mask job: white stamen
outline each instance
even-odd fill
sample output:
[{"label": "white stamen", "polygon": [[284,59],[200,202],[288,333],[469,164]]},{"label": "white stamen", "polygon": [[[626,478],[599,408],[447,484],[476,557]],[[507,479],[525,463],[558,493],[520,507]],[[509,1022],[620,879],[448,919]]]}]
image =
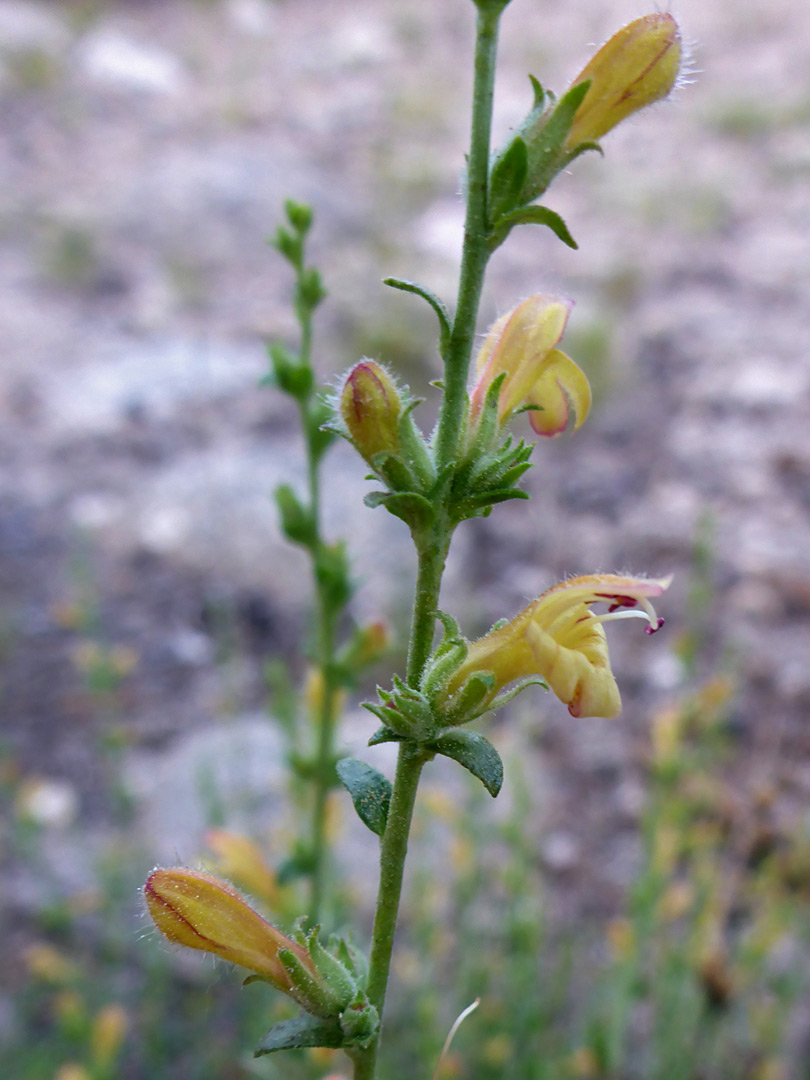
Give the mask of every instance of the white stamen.
[{"label": "white stamen", "polygon": [[649,621],[649,615],[644,611],[636,609],[624,609],[622,610],[602,615],[594,615],[594,618],[599,622],[631,618],[641,618]]}]

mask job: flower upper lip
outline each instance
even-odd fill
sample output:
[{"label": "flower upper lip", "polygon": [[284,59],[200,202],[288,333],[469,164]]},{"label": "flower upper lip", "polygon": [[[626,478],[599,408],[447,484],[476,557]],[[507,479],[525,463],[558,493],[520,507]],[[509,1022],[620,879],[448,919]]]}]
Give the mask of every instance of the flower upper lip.
[{"label": "flower upper lip", "polygon": [[528,406],[532,411],[530,417],[533,429],[540,435],[552,437],[561,433],[568,426],[571,403],[575,413],[575,427],[581,426],[590,411],[591,395],[587,377],[567,355],[555,348],[564,333],[573,301],[543,293],[530,297],[493,323],[476,360],[477,379],[471,394],[471,416],[476,419],[482,410],[489,387],[502,372],[506,373],[498,401],[498,419],[503,425],[515,411]]}]

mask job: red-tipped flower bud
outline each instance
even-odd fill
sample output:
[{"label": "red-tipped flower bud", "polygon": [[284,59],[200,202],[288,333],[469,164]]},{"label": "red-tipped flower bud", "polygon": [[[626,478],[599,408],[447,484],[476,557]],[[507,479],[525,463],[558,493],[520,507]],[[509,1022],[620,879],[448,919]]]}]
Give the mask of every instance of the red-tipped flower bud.
[{"label": "red-tipped flower bud", "polygon": [[157,928],[168,939],[190,948],[208,952],[254,971],[282,991],[294,993],[288,974],[278,955],[280,949],[288,950],[295,955],[304,967],[314,974],[315,969],[307,950],[281,933],[251,908],[236,890],[226,883],[207,873],[182,868],[156,869],[147,879],[143,891],[150,914]]},{"label": "red-tipped flower bud", "polygon": [[372,464],[375,456],[381,453],[398,453],[402,450],[399,424],[403,411],[403,403],[393,379],[385,369],[372,360],[365,359],[356,365],[347,375],[339,397],[340,414],[354,445],[365,460]]}]

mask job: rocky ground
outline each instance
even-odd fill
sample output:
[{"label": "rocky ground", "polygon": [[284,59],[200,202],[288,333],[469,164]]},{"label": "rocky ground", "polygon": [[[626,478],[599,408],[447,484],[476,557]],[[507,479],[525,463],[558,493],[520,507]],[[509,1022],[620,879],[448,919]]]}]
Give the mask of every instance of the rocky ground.
[{"label": "rocky ground", "polygon": [[[460,169],[466,139],[472,18],[467,0],[429,4],[343,0],[75,3],[0,0],[0,462],[2,748],[29,804],[50,829],[54,888],[75,890],[110,817],[110,729],[143,860],[195,857],[204,810],[175,781],[212,764],[237,813],[274,811],[264,795],[278,743],[257,714],[264,700],[263,661],[280,656],[297,671],[307,598],[301,561],[279,535],[269,494],[278,481],[301,478],[299,443],[288,403],[256,384],[265,369],[264,342],[292,335],[286,269],[266,244],[286,195],[311,201],[318,211],[312,249],[331,292],[318,327],[318,360],[325,382],[363,353],[397,365],[433,409],[429,379],[437,373],[431,313],[414,298],[387,293],[379,279],[388,274],[416,278],[452,300],[461,232]],[[626,707],[622,721],[572,723],[561,705],[533,699],[523,725],[537,731],[529,762],[551,873],[564,869],[570,904],[583,910],[621,893],[637,848],[626,824],[644,803],[643,756],[649,717],[686,688],[675,648],[685,632],[696,538],[709,535],[714,593],[699,669],[710,673],[732,652],[740,683],[735,712],[743,781],[779,788],[785,815],[806,818],[810,793],[810,543],[810,250],[810,94],[810,10],[789,0],[749,0],[733,5],[680,0],[675,11],[694,46],[695,82],[605,140],[606,157],[580,159],[548,196],[581,244],[575,253],[540,231],[524,230],[493,259],[480,329],[520,298],[548,289],[577,299],[565,347],[589,370],[599,399],[584,430],[536,450],[531,504],[510,504],[460,532],[444,602],[473,634],[566,574],[625,569],[676,576],[663,605],[669,628],[651,641],[628,625],[611,628]],[[515,0],[505,16],[495,124],[500,138],[529,108],[528,70],[560,91],[599,41],[642,10],[625,0],[597,4]],[[342,446],[330,458],[328,522],[334,535],[347,535],[363,577],[355,613],[404,623],[412,561],[400,522],[361,506],[364,467]],[[40,897],[44,885],[20,870],[5,897],[12,912]],[[114,705],[92,683],[100,649],[116,668]],[[349,740],[361,747],[367,721],[352,717]],[[232,734],[232,768],[221,749]]]}]

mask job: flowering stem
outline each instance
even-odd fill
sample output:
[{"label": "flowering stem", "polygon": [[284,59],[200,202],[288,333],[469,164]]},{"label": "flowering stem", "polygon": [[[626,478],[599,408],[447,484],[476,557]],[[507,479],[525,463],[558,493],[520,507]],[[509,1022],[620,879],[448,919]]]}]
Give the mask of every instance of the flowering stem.
[{"label": "flowering stem", "polygon": [[437,465],[439,469],[454,460],[466,403],[466,385],[485,271],[490,252],[489,243],[488,187],[492,108],[500,11],[478,9],[470,149],[467,164],[467,204],[464,241],[456,309],[450,338],[444,359],[444,393],[437,435]]},{"label": "flowering stem", "polygon": [[[484,275],[489,253],[487,196],[491,121],[499,11],[478,10],[470,152],[468,159],[467,209],[457,308],[445,357],[444,393],[438,428],[436,458],[439,472],[455,458],[466,405],[466,384]],[[400,747],[388,818],[381,844],[379,890],[372,937],[367,996],[382,1018],[402,888],[405,860],[418,783],[427,756],[418,747],[405,741]],[[431,528],[413,535],[418,555],[418,569],[406,675],[407,684],[415,687],[431,651],[442,576],[453,530],[438,496]],[[367,1050],[353,1052],[354,1080],[374,1080],[378,1042],[377,1038]]]}]

